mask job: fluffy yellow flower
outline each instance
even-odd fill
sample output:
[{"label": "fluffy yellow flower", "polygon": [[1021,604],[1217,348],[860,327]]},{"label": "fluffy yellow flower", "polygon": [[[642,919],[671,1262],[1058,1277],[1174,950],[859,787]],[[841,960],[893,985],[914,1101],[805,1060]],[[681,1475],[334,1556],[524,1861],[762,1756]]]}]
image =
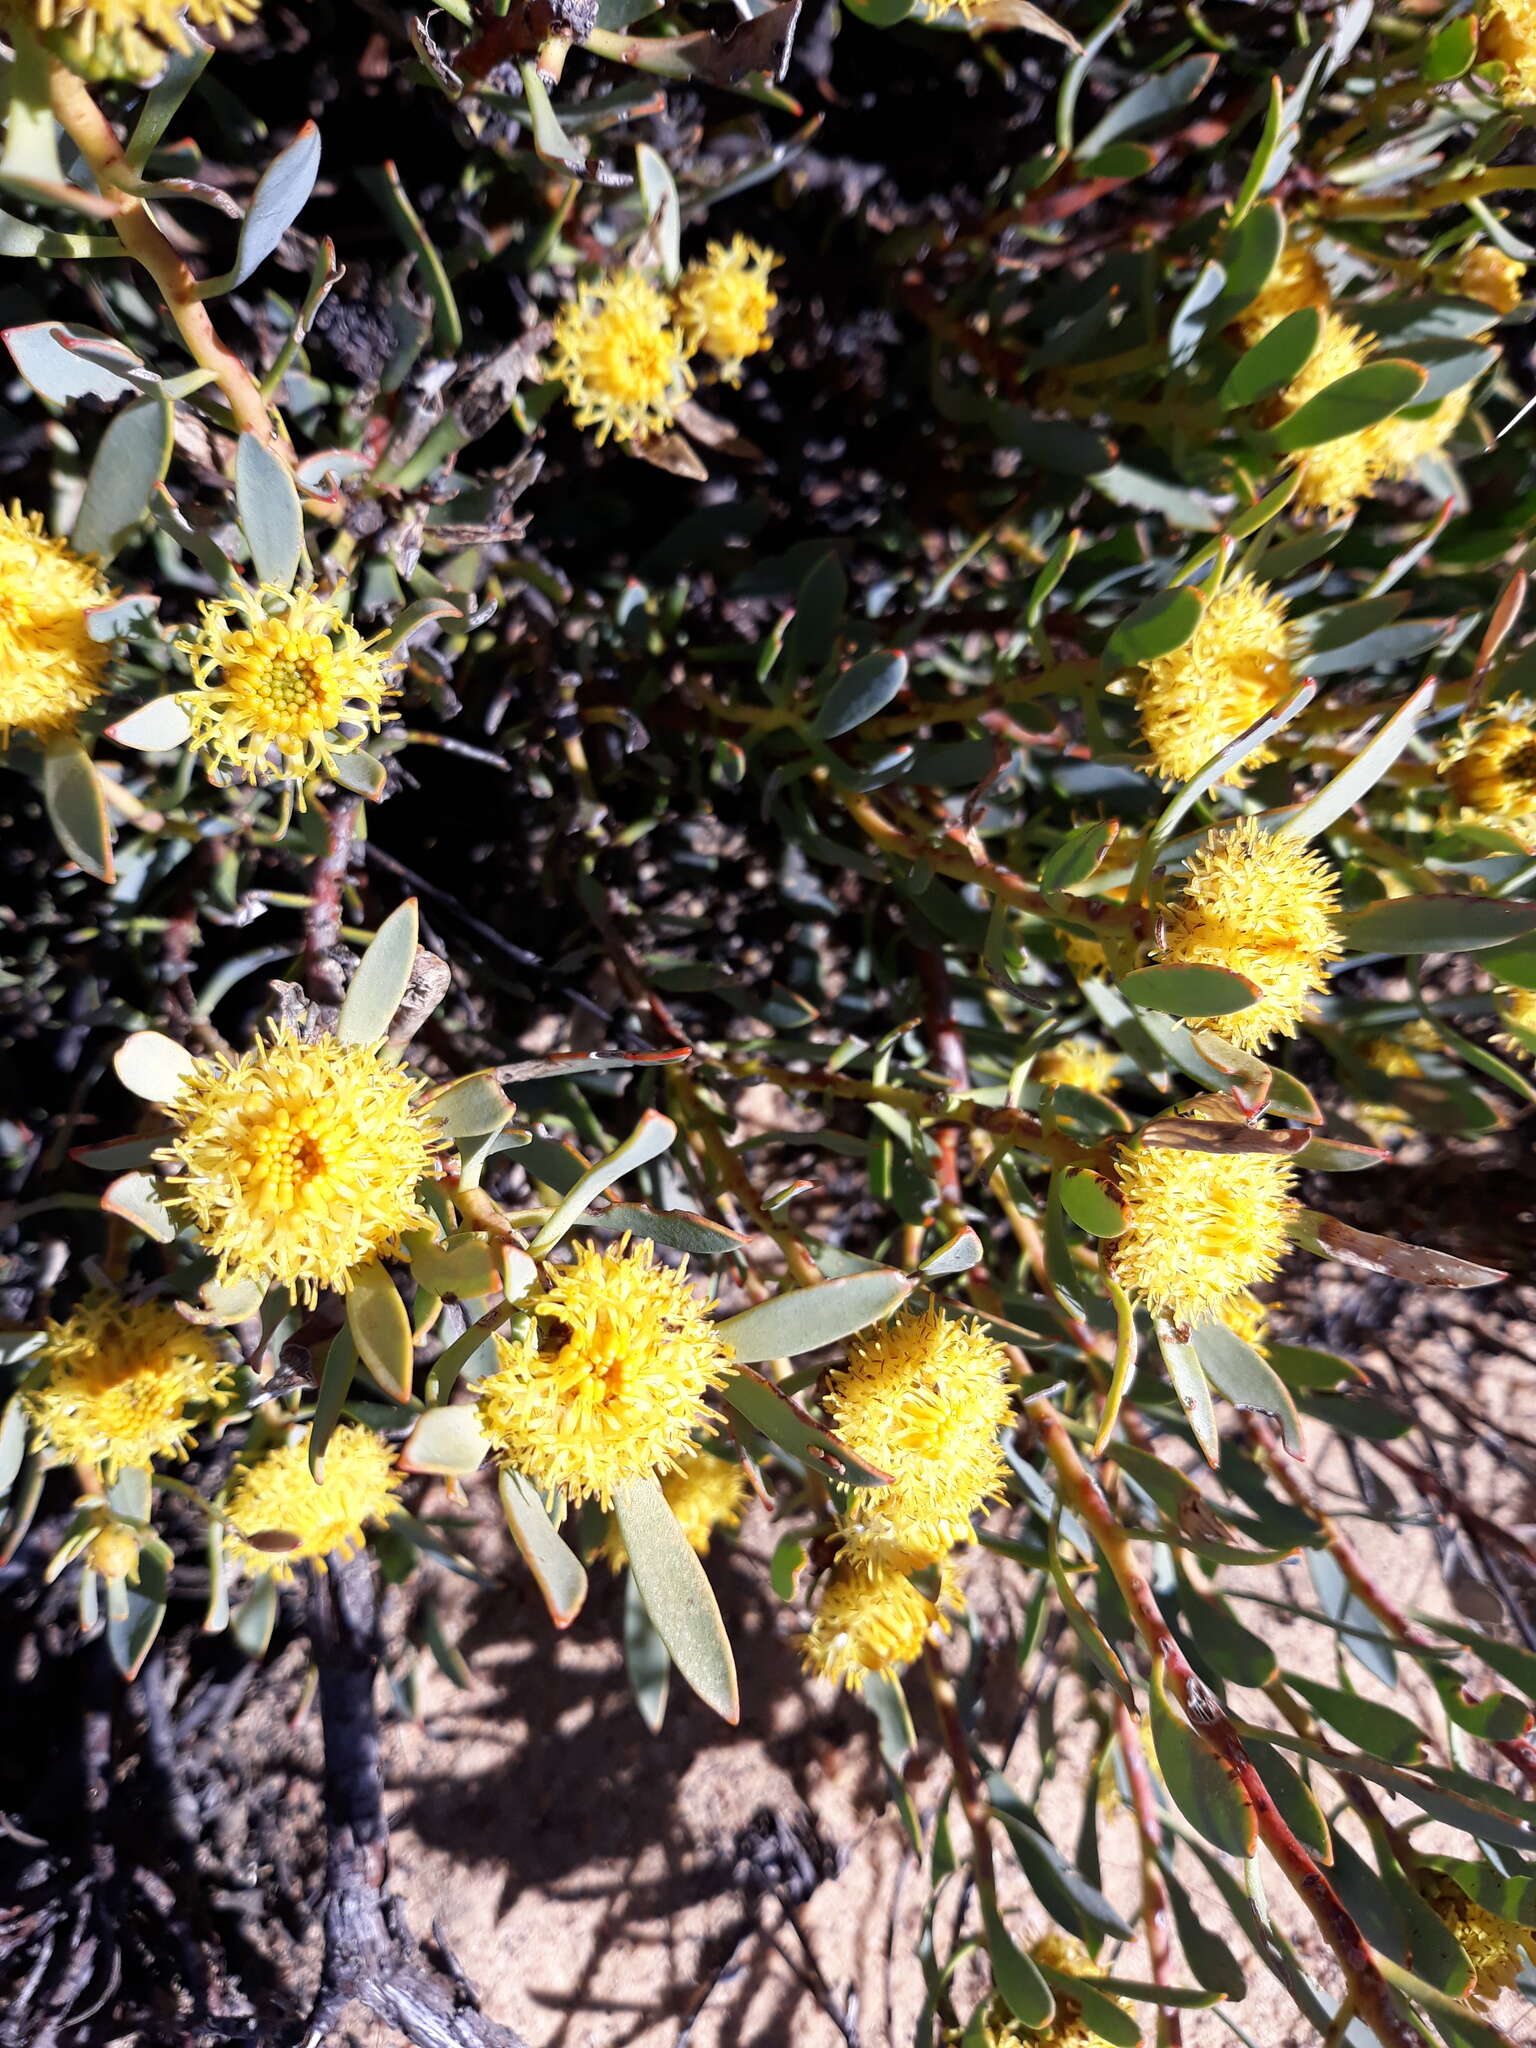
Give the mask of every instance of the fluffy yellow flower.
[{"label": "fluffy yellow flower", "polygon": [[1445,781],[1468,818],[1506,832],[1530,849],[1536,849],[1536,729],[1525,714],[1507,710],[1485,717],[1466,729],[1448,751],[1444,766]]},{"label": "fluffy yellow flower", "polygon": [[[1219,750],[1277,705],[1293,686],[1285,601],[1246,574],[1232,577],[1205,606],[1193,637],[1182,647],[1145,665],[1134,686],[1142,729],[1160,775],[1169,782],[1188,782]],[[1271,748],[1259,748],[1242,765],[1256,765],[1274,757]],[[1223,778],[1230,783],[1242,781],[1238,768]]]},{"label": "fluffy yellow flower", "polygon": [[1416,1880],[1422,1896],[1464,1951],[1476,1977],[1469,1997],[1480,2004],[1492,2004],[1504,1990],[1512,1989],[1527,1958],[1536,1963],[1536,1933],[1475,1902],[1447,1873],[1425,1868]]},{"label": "fluffy yellow flower", "polygon": [[1527,1058],[1532,1056],[1528,1045],[1512,1034],[1517,1031],[1536,1036],[1536,991],[1512,988],[1497,990],[1495,1001],[1496,1010],[1501,1019],[1512,1028],[1512,1032],[1496,1034],[1494,1042],[1505,1050]]},{"label": "fluffy yellow flower", "polygon": [[1463,296],[1481,302],[1500,315],[1513,311],[1520,304],[1526,265],[1506,255],[1488,243],[1480,242],[1463,252],[1451,273],[1452,286]]},{"label": "fluffy yellow flower", "polygon": [[178,697],[191,726],[190,742],[216,777],[227,774],[256,785],[293,779],[303,804],[306,786],[322,775],[334,775],[338,763],[396,715],[383,707],[393,688],[392,659],[354,629],[335,600],[308,589],[290,592],[265,584],[257,591],[202,605],[197,632],[176,645],[187,656],[197,688]]},{"label": "fluffy yellow flower", "polygon": [[1108,971],[1107,957],[1101,943],[1062,929],[1057,935],[1068,965],[1079,982],[1106,976]]},{"label": "fluffy yellow flower", "polygon": [[1496,61],[1506,67],[1500,85],[1501,96],[1508,105],[1526,105],[1536,100],[1536,0],[1489,0],[1480,22],[1478,61]]},{"label": "fluffy yellow flower", "polygon": [[221,1284],[243,1279],[286,1287],[311,1304],[324,1287],[346,1292],[357,1265],[397,1250],[402,1232],[429,1222],[416,1185],[435,1172],[435,1154],[444,1142],[429,1113],[414,1101],[422,1080],[393,1061],[381,1044],[346,1044],[326,1036],[307,1043],[281,1027],[242,1056],[199,1061],[169,1107],[176,1136],[160,1157],[174,1169],[167,1197],[218,1261]]},{"label": "fluffy yellow flower", "polygon": [[114,1522],[100,1529],[90,1542],[84,1554],[84,1564],[110,1580],[137,1580],[140,1551],[139,1539],[133,1530],[121,1523]]},{"label": "fluffy yellow flower", "polygon": [[1391,1036],[1379,1036],[1363,1041],[1358,1049],[1361,1058],[1374,1069],[1389,1078],[1417,1079],[1423,1071],[1419,1053],[1436,1050],[1440,1042],[1434,1027],[1422,1019],[1412,1019]]},{"label": "fluffy yellow flower", "polygon": [[52,1454],[61,1461],[98,1465],[110,1481],[122,1468],[147,1467],[158,1457],[182,1458],[195,1431],[187,1411],[220,1400],[230,1371],[212,1334],[186,1321],[169,1303],[150,1301],[134,1304],[102,1291],[88,1294],[65,1321],[48,1323],[40,1356],[45,1375],[24,1393],[24,1403]]},{"label": "fluffy yellow flower", "polygon": [[824,1405],[832,1427],[856,1456],[892,1474],[892,1485],[859,1490],[844,1529],[843,1554],[911,1569],[941,1560],[954,1545],[975,1540],[971,1517],[999,1492],[1005,1465],[998,1434],[1009,1418],[1011,1402],[1006,1353],[977,1323],[932,1309],[900,1315],[853,1338],[845,1367],[831,1373]]},{"label": "fluffy yellow flower", "polygon": [[[1104,2039],[1086,2021],[1080,2002],[1053,1982],[1055,2013],[1043,2029],[1022,2029],[999,1999],[994,2001],[983,2021],[982,2038],[986,2048],[1095,2048]],[[1033,1944],[1029,1952],[1033,1960],[1044,1968],[1067,1976],[1093,1976],[1098,1968],[1084,1946],[1073,1938],[1052,1930]],[[1110,2000],[1124,2011],[1130,2011],[1122,2000]]]},{"label": "fluffy yellow flower", "polygon": [[111,53],[134,76],[146,76],[162,67],[167,50],[187,51],[193,46],[187,32],[187,20],[216,36],[229,36],[237,26],[256,17],[260,0],[34,0],[37,27],[67,36],[86,55]]},{"label": "fluffy yellow flower", "polygon": [[1116,1077],[1117,1057],[1113,1051],[1089,1039],[1071,1038],[1048,1047],[1035,1061],[1033,1075],[1040,1083],[1070,1086],[1092,1093],[1104,1094],[1113,1091],[1118,1085]]},{"label": "fluffy yellow flower", "polygon": [[725,382],[737,384],[746,357],[771,347],[768,325],[778,300],[769,283],[769,273],[781,260],[775,253],[737,234],[728,245],[710,242],[704,261],[691,264],[683,272],[676,294],[676,321],[690,349],[715,357]]},{"label": "fluffy yellow flower", "polygon": [[1426,412],[1411,409],[1387,418],[1370,431],[1378,449],[1380,479],[1390,481],[1411,477],[1422,459],[1443,450],[1466,415],[1471,395],[1470,386],[1446,396]]},{"label": "fluffy yellow flower", "polygon": [[364,1546],[367,1528],[388,1519],[401,1481],[389,1443],[368,1428],[344,1423],[335,1428],[325,1449],[322,1481],[315,1482],[308,1465],[309,1430],[237,1470],[224,1509],[230,1533],[225,1539],[230,1556],[247,1567],[287,1579],[297,1561],[312,1560],[323,1569],[328,1556],[350,1557]]},{"label": "fluffy yellow flower", "polygon": [[[738,1529],[750,1489],[741,1465],[697,1446],[685,1452],[680,1463],[662,1477],[662,1491],[692,1549],[701,1556],[706,1554],[716,1529]],[[627,1563],[627,1551],[615,1523],[603,1551],[615,1571]]]},{"label": "fluffy yellow flower", "polygon": [[564,385],[578,427],[596,427],[600,446],[612,433],[621,441],[651,438],[668,430],[695,384],[685,339],[671,324],[671,309],[665,295],[638,269],[630,268],[579,286],[576,299],[563,307],[555,320],[552,375]]},{"label": "fluffy yellow flower", "polygon": [[1255,1348],[1262,1350],[1268,1334],[1269,1307],[1245,1287],[1229,1299],[1223,1306],[1220,1319],[1231,1332]]},{"label": "fluffy yellow flower", "polygon": [[822,1585],[809,1630],[797,1640],[802,1662],[809,1673],[858,1692],[871,1674],[888,1676],[919,1657],[932,1627],[946,1628],[942,1606],[958,1604],[953,1590],[944,1589],[936,1601],[893,1566],[841,1559]]},{"label": "fluffy yellow flower", "polygon": [[[1384,452],[1377,431],[1368,429],[1316,445],[1291,458],[1300,468],[1300,483],[1295,502],[1299,508],[1321,510],[1331,517],[1347,515],[1382,475]],[[1316,348],[1281,398],[1279,410],[1284,417],[1343,378],[1365,366],[1371,354],[1371,343],[1359,329],[1332,312],[1324,316]]]},{"label": "fluffy yellow flower", "polygon": [[110,602],[114,594],[96,566],[45,532],[40,514],[23,514],[15,504],[7,511],[0,507],[0,747],[15,730],[44,741],[73,730],[82,712],[104,692],[111,647],[91,639],[86,611]]},{"label": "fluffy yellow flower", "polygon": [[1284,318],[1309,306],[1327,313],[1331,295],[1327,277],[1309,242],[1289,237],[1275,267],[1260,292],[1235,323],[1238,337],[1245,347],[1252,346]]},{"label": "fluffy yellow flower", "polygon": [[1229,1306],[1249,1288],[1273,1278],[1288,1250],[1288,1227],[1297,1210],[1294,1169],[1286,1159],[1256,1154],[1225,1156],[1161,1146],[1121,1150],[1117,1175],[1127,1210],[1127,1228],[1113,1243],[1113,1266],[1120,1284],[1153,1313],[1183,1327],[1225,1317]]},{"label": "fluffy yellow flower", "polygon": [[1190,860],[1182,894],[1170,912],[1163,955],[1167,962],[1221,967],[1251,979],[1262,995],[1248,1010],[1202,1021],[1242,1050],[1259,1051],[1278,1035],[1294,1036],[1313,992],[1327,985],[1323,969],[1342,949],[1332,916],[1338,905],[1335,879],[1323,860],[1297,841],[1266,832],[1256,818],[1243,818],[1236,826],[1213,835]]},{"label": "fluffy yellow flower", "polygon": [[684,1461],[695,1431],[706,1418],[706,1396],[727,1377],[730,1358],[683,1270],[657,1265],[648,1239],[632,1247],[626,1238],[609,1251],[583,1244],[531,1308],[536,1326],[522,1341],[497,1340],[498,1369],[479,1384],[480,1421],[498,1454],[542,1489],[563,1491],[572,1502],[590,1498],[610,1507],[615,1489],[643,1476],[667,1472]]}]

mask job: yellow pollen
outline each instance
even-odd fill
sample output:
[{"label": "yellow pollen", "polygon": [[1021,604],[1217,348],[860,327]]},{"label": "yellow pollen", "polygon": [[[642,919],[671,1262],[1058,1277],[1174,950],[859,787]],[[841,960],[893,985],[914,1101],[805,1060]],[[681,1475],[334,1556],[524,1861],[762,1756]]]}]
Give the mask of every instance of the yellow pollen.
[{"label": "yellow pollen", "polygon": [[728,245],[709,243],[705,260],[687,266],[677,289],[677,322],[690,348],[716,358],[724,382],[738,384],[745,358],[772,346],[768,328],[777,299],[769,284],[769,273],[781,260],[773,252],[737,234]]},{"label": "yellow pollen", "polygon": [[61,1462],[97,1464],[109,1480],[122,1468],[150,1466],[156,1458],[182,1459],[194,1432],[187,1411],[220,1401],[225,1393],[230,1370],[213,1334],[188,1322],[169,1303],[150,1301],[134,1304],[100,1291],[88,1294],[66,1320],[47,1324],[39,1364],[22,1397],[50,1452]]},{"label": "yellow pollen", "polygon": [[621,441],[653,438],[669,429],[694,386],[686,339],[671,325],[671,307],[662,292],[639,269],[629,268],[578,288],[576,299],[563,307],[555,320],[552,374],[565,387],[578,427],[596,427],[600,446],[612,434]]},{"label": "yellow pollen", "polygon": [[66,543],[47,535],[40,514],[25,515],[14,503],[8,511],[0,509],[0,748],[18,731],[42,742],[75,730],[80,717],[106,690],[111,648],[91,638],[87,612],[110,602],[114,593],[94,563],[73,553]]},{"label": "yellow pollen", "polygon": [[1298,1206],[1293,1198],[1296,1170],[1284,1159],[1255,1154],[1226,1156],[1162,1146],[1146,1146],[1120,1152],[1118,1178],[1127,1213],[1127,1228],[1113,1243],[1112,1261],[1118,1282],[1152,1313],[1184,1328],[1224,1317],[1246,1290],[1273,1278],[1289,1247],[1289,1226]]}]

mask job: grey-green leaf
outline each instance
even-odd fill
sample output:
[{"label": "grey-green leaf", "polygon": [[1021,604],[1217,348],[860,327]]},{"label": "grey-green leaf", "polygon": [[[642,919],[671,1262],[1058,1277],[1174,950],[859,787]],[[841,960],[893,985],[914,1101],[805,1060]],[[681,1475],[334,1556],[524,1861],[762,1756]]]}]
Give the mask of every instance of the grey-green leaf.
[{"label": "grey-green leaf", "polygon": [[1187,1722],[1170,1708],[1159,1687],[1153,1686],[1149,1703],[1150,1725],[1159,1767],[1170,1797],[1200,1834],[1229,1856],[1247,1857],[1257,1842],[1256,1816],[1249,1800]]},{"label": "grey-green leaf", "polygon": [[235,470],[236,501],[241,526],[250,547],[252,563],[259,582],[291,590],[303,551],[302,508],[289,466],[271,446],[250,433],[243,433],[238,443]]},{"label": "grey-green leaf", "polygon": [[148,517],[150,495],[168,469],[172,445],[172,410],[165,397],[158,393],[135,398],[112,419],[103,435],[92,463],[71,538],[75,550],[110,562],[135,529]]},{"label": "grey-green leaf", "polygon": [[704,1568],[683,1533],[656,1479],[649,1476],[629,1482],[615,1492],[615,1508],[636,1588],[680,1675],[706,1704],[732,1726],[739,1719],[739,1695],[730,1644]]},{"label": "grey-green leaf", "polygon": [[1204,605],[1200,592],[1187,584],[1157,593],[1134,611],[1115,628],[1105,648],[1105,662],[1111,668],[1120,669],[1143,664],[1177,650],[1189,641],[1199,624]]},{"label": "grey-green leaf", "polygon": [[878,651],[860,658],[834,680],[812,721],[812,729],[820,738],[829,739],[848,733],[883,710],[899,693],[906,683],[907,663],[904,654]]},{"label": "grey-green leaf", "polygon": [[109,885],[115,878],[108,816],[100,785],[91,757],[77,739],[67,735],[54,738],[45,748],[42,771],[42,795],[49,822],[67,854],[88,874]]},{"label": "grey-green leaf", "polygon": [[1216,1320],[1199,1326],[1192,1332],[1192,1341],[1207,1377],[1234,1406],[1267,1414],[1279,1423],[1286,1449],[1294,1456],[1303,1456],[1300,1422],[1292,1399],[1282,1379],[1260,1352]]},{"label": "grey-green leaf", "polygon": [[1263,992],[1247,977],[1225,969],[1205,965],[1169,963],[1135,969],[1119,978],[1120,989],[1134,1005],[1181,1017],[1211,1017],[1233,1014],[1251,1007]]},{"label": "grey-green leaf", "polygon": [[1272,444],[1281,452],[1296,453],[1368,429],[1417,401],[1426,381],[1426,372],[1417,364],[1401,359],[1389,359],[1371,363],[1342,377],[1297,408],[1271,435]]},{"label": "grey-green leaf", "polygon": [[1219,396],[1221,404],[1228,409],[1250,406],[1282,389],[1293,380],[1315,349],[1321,325],[1321,314],[1313,307],[1302,307],[1288,314],[1243,353],[1223,383]]},{"label": "grey-green leaf", "polygon": [[835,1343],[893,1312],[910,1294],[914,1281],[892,1268],[877,1268],[808,1287],[789,1290],[715,1325],[718,1337],[731,1348],[735,1362],[742,1365],[795,1356]]},{"label": "grey-green leaf", "polygon": [[345,1044],[369,1044],[384,1038],[406,991],[418,950],[419,922],[416,898],[409,898],[384,920],[363,956],[341,1003],[334,1035]]},{"label": "grey-green leaf", "polygon": [[497,1478],[500,1501],[513,1539],[538,1584],[556,1628],[567,1627],[584,1604],[588,1583],[585,1568],[557,1532],[535,1487],[521,1474],[504,1467]]},{"label": "grey-green leaf", "polygon": [[1536,903],[1483,896],[1447,894],[1386,899],[1336,919],[1349,952],[1415,955],[1433,952],[1466,952],[1496,946],[1536,931]]}]

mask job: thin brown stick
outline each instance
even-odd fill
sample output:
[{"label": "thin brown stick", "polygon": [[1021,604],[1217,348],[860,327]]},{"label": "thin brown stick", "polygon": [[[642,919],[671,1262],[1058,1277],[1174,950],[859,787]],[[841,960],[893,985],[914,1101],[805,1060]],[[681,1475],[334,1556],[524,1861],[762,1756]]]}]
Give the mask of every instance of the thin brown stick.
[{"label": "thin brown stick", "polygon": [[[1116,1734],[1122,1762],[1131,1792],[1140,1845],[1142,1918],[1154,1982],[1168,1985],[1175,1981],[1170,1938],[1171,1905],[1158,1858],[1162,1825],[1155,1793],[1135,1723],[1123,1702],[1116,1702]],[[1182,2048],[1182,2028],[1177,2008],[1159,2008],[1157,2028],[1158,2048]]]}]

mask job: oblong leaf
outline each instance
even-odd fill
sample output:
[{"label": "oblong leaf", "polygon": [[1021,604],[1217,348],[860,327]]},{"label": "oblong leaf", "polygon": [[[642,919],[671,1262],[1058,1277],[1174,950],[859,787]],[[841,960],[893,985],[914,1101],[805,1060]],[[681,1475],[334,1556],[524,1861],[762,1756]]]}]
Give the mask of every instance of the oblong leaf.
[{"label": "oblong leaf", "polygon": [[1207,1017],[1233,1014],[1252,1007],[1263,993],[1249,978],[1225,969],[1202,965],[1169,963],[1135,969],[1119,978],[1119,988],[1134,1005],[1181,1017]]},{"label": "oblong leaf", "polygon": [[198,1067],[196,1057],[184,1046],[159,1031],[143,1030],[129,1034],[114,1050],[112,1064],[119,1081],[132,1092],[148,1102],[162,1104],[171,1102]]},{"label": "oblong leaf", "polygon": [[182,693],[172,693],[151,700],[108,727],[105,736],[119,744],[150,752],[171,751],[184,746],[192,733]]},{"label": "oblong leaf", "polygon": [[372,1259],[357,1267],[350,1276],[351,1284],[346,1297],[346,1319],[360,1357],[373,1379],[392,1399],[403,1404],[410,1398],[414,1361],[411,1323],[393,1278],[378,1260]]},{"label": "oblong leaf", "polygon": [[1198,1355],[1192,1344],[1181,1338],[1169,1322],[1157,1319],[1155,1326],[1160,1348],[1170,1379],[1202,1454],[1214,1470],[1219,1463],[1219,1437],[1210,1388]]},{"label": "oblong leaf", "polygon": [[342,1043],[363,1044],[384,1038],[404,996],[415,962],[419,938],[418,904],[413,896],[401,904],[384,921],[367,948],[346,991],[336,1020],[335,1035]]},{"label": "oblong leaf", "polygon": [[44,806],[53,829],[68,856],[86,872],[108,885],[115,879],[110,826],[99,780],[89,753],[74,736],[59,736],[48,742],[44,751],[41,783]]},{"label": "oblong leaf", "polygon": [[1280,837],[1310,838],[1321,834],[1340,818],[1384,776],[1413,739],[1418,723],[1428,712],[1434,697],[1435,681],[1427,679],[1386,721],[1340,772],[1298,808],[1277,816],[1272,827]]},{"label": "oblong leaf", "polygon": [[671,1659],[640,1598],[632,1575],[626,1575],[624,1590],[623,1641],[626,1673],[635,1703],[648,1729],[655,1735],[663,1725],[670,1689]]},{"label": "oblong leaf", "polygon": [[1304,1455],[1299,1418],[1291,1395],[1279,1375],[1259,1351],[1216,1320],[1196,1327],[1192,1333],[1193,1344],[1208,1379],[1234,1406],[1266,1414],[1278,1421],[1286,1449],[1296,1458]]},{"label": "oblong leaf", "polygon": [[698,1696],[730,1725],[739,1719],[739,1694],[729,1640],[703,1565],[687,1540],[655,1477],[630,1481],[616,1491],[614,1505],[637,1592],[680,1674]]},{"label": "oblong leaf", "polygon": [[586,1570],[555,1529],[536,1489],[523,1475],[505,1467],[498,1475],[498,1492],[510,1533],[534,1576],[555,1626],[562,1629],[573,1621],[584,1603],[588,1584]]},{"label": "oblong leaf", "polygon": [[120,1176],[109,1184],[100,1197],[102,1209],[129,1222],[156,1242],[171,1243],[177,1235],[178,1224],[160,1197],[159,1184],[149,1173],[131,1172]]},{"label": "oblong leaf", "polygon": [[1466,952],[1499,945],[1536,931],[1536,903],[1473,895],[1445,895],[1390,898],[1336,918],[1348,951],[1412,955],[1434,952]]},{"label": "oblong leaf", "polygon": [[628,1139],[579,1177],[527,1248],[535,1259],[543,1256],[558,1244],[566,1232],[604,1191],[627,1172],[645,1164],[667,1150],[676,1139],[677,1127],[670,1119],[653,1110],[646,1110]]},{"label": "oblong leaf", "polygon": [[619,1203],[602,1210],[593,1219],[597,1228],[624,1231],[694,1257],[714,1258],[743,1247],[747,1241],[742,1234],[725,1225],[690,1211],[657,1210],[643,1204]]},{"label": "oblong leaf", "polygon": [[102,438],[91,466],[71,537],[73,548],[110,562],[137,526],[149,516],[150,496],[168,469],[172,445],[172,412],[165,396],[157,393],[135,398],[111,420]]},{"label": "oblong leaf", "polygon": [[845,735],[883,710],[899,694],[907,679],[907,662],[904,654],[876,651],[857,660],[833,682],[814,717],[811,729],[819,738],[830,739]]},{"label": "oblong leaf", "polygon": [[291,588],[300,563],[303,546],[302,508],[290,469],[279,453],[252,433],[242,433],[237,448],[235,470],[236,503],[241,527],[249,545],[257,581],[286,590]]},{"label": "oblong leaf", "polygon": [[1024,2027],[1039,2029],[1047,2025],[1055,2014],[1055,1999],[1050,1987],[1031,1957],[1022,1950],[1008,1932],[991,1892],[982,1892],[981,1905],[985,1944],[991,1965],[994,1988],[1008,2010]]},{"label": "oblong leaf", "polygon": [[1199,625],[1203,610],[1202,593],[1186,584],[1158,593],[1142,604],[1114,629],[1105,648],[1105,663],[1117,669],[1143,664],[1170,653],[1187,644]]},{"label": "oblong leaf", "polygon": [[1246,1858],[1257,1844],[1257,1818],[1251,1803],[1217,1758],[1182,1717],[1176,1714],[1167,1701],[1160,1682],[1155,1682],[1150,1695],[1149,1710],[1151,1733],[1161,1775],[1172,1801],[1204,1838],[1230,1856]]},{"label": "oblong leaf", "polygon": [[1509,1277],[1505,1271],[1476,1264],[1430,1247],[1416,1246],[1358,1229],[1320,1212],[1304,1209],[1292,1220],[1291,1238],[1319,1256],[1417,1284],[1472,1288],[1502,1281]]},{"label": "oblong leaf", "polygon": [[742,1421],[799,1460],[843,1485],[864,1487],[890,1484],[891,1475],[856,1457],[834,1434],[819,1425],[787,1393],[759,1374],[738,1365],[722,1387],[722,1397]]},{"label": "oblong leaf", "polygon": [[715,1325],[716,1335],[731,1348],[735,1364],[744,1365],[800,1355],[839,1341],[891,1313],[908,1297],[915,1282],[892,1268],[877,1268],[808,1287],[789,1290]]},{"label": "oblong leaf", "polygon": [[1301,307],[1288,314],[1245,351],[1226,378],[1219,393],[1220,403],[1227,408],[1247,407],[1283,388],[1294,379],[1315,349],[1321,327],[1321,314],[1315,307]]},{"label": "oblong leaf", "polygon": [[1349,373],[1305,402],[1270,434],[1271,443],[1281,452],[1295,453],[1366,430],[1416,402],[1426,382],[1426,373],[1421,366],[1403,359],[1383,359]]},{"label": "oblong leaf", "polygon": [[473,1406],[438,1406],[422,1412],[400,1449],[399,1462],[403,1471],[462,1477],[479,1470],[491,1448]]},{"label": "oblong leaf", "polygon": [[236,289],[274,251],[310,197],[317,178],[321,152],[321,137],[313,121],[305,121],[290,144],[272,161],[257,184],[240,230],[235,263],[230,272],[202,284],[196,296],[207,298]]}]

